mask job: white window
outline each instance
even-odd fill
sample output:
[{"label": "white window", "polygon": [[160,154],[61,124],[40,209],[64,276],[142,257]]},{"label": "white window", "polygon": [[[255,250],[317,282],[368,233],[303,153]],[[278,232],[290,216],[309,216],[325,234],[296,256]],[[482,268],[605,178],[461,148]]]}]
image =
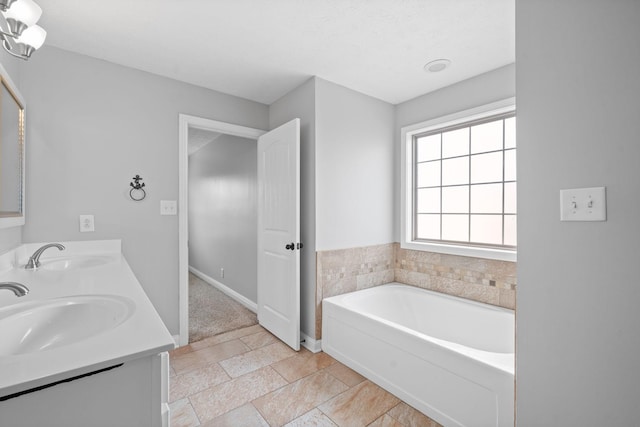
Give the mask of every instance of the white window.
[{"label": "white window", "polygon": [[408,248],[461,255],[514,261],[516,257],[516,160],[515,102],[511,99],[408,127],[402,130],[403,149],[402,176],[402,246]]}]

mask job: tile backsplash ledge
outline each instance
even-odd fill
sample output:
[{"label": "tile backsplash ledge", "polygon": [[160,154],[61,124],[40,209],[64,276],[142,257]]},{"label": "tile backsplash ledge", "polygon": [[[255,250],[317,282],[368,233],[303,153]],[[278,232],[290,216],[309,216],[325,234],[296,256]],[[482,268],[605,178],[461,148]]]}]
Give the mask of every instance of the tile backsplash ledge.
[{"label": "tile backsplash ledge", "polygon": [[515,309],[516,281],[516,262],[511,262],[451,255],[404,249],[397,243],[379,245],[317,252],[316,323],[316,339],[321,338],[322,299],[328,297],[380,285],[394,281],[468,299],[511,309]]}]

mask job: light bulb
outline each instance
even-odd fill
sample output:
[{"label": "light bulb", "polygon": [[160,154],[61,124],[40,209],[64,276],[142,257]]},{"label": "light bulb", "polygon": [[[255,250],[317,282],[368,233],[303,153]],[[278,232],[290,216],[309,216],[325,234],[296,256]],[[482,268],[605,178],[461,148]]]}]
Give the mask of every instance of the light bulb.
[{"label": "light bulb", "polygon": [[32,47],[35,50],[39,49],[43,44],[46,38],[47,33],[43,28],[37,25],[32,25],[23,31],[20,37],[17,38],[16,42]]},{"label": "light bulb", "polygon": [[40,18],[42,14],[42,9],[32,0],[19,0],[12,4],[4,14],[6,19],[12,19],[29,27],[35,24]]},{"label": "light bulb", "polygon": [[4,12],[5,11],[16,1],[14,0],[0,0],[0,10]]}]

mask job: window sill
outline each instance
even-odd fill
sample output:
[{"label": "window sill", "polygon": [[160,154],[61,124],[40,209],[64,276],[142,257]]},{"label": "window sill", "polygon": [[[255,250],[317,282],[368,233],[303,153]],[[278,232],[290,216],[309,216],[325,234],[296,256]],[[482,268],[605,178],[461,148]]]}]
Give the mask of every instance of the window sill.
[{"label": "window sill", "polygon": [[431,243],[411,241],[401,241],[401,248],[406,249],[431,252],[468,257],[488,259],[515,262],[517,261],[517,250],[495,249],[456,245]]}]

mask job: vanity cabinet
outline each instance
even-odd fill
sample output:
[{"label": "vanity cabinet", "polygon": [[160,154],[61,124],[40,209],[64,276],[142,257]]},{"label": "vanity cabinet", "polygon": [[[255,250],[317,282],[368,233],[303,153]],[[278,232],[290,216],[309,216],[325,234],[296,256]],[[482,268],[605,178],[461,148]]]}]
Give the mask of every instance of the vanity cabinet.
[{"label": "vanity cabinet", "polygon": [[125,362],[114,368],[28,393],[0,402],[0,426],[23,427],[43,426],[54,427],[134,427],[169,426],[168,395],[168,353],[163,353]]}]

